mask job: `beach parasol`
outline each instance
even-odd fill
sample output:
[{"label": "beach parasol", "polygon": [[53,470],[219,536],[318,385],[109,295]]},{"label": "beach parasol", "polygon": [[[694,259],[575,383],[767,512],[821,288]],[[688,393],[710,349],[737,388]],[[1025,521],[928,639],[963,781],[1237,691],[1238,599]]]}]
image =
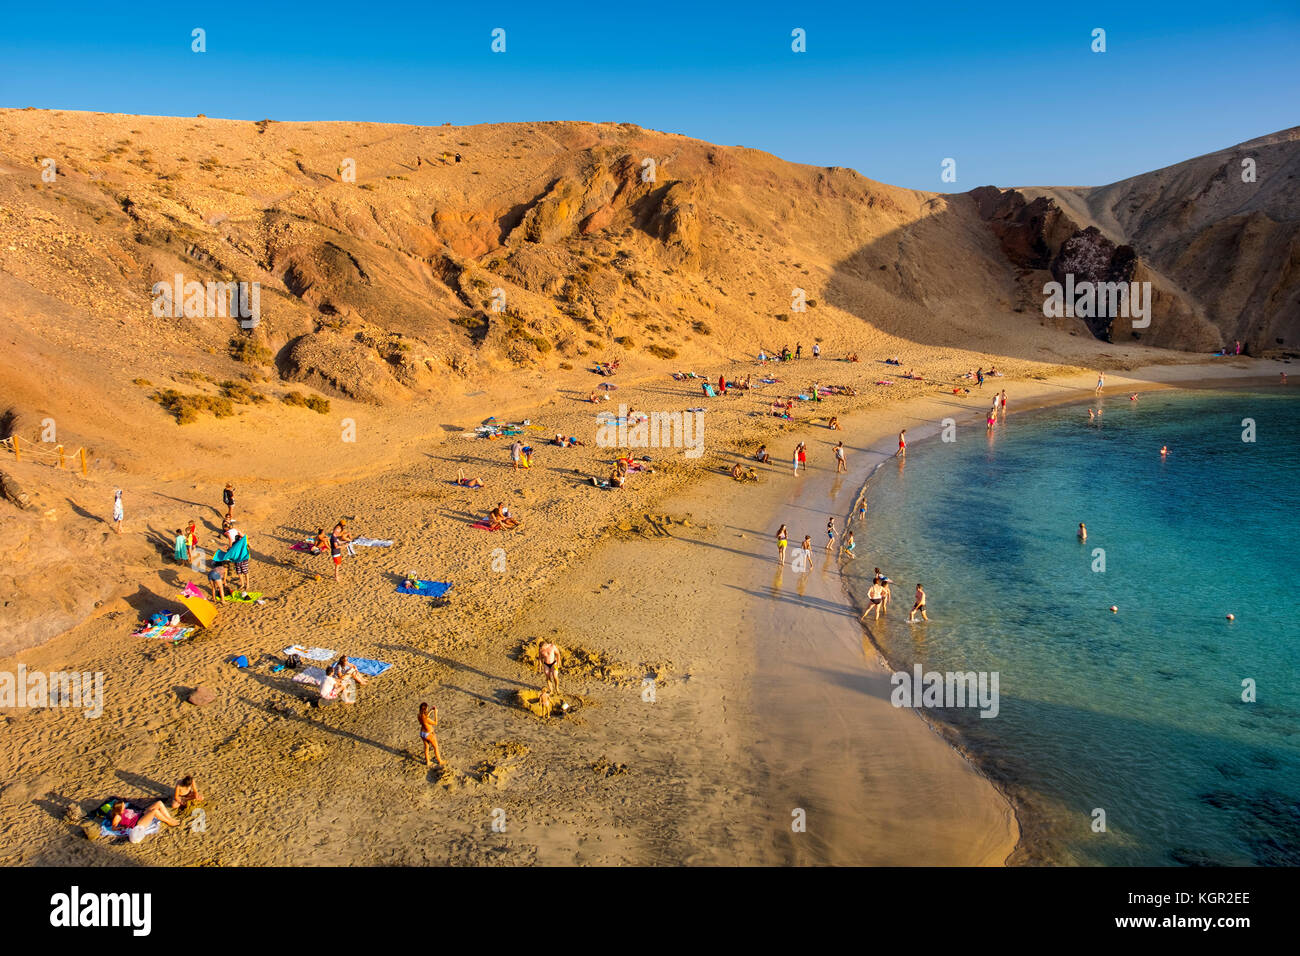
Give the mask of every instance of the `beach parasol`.
[{"label": "beach parasol", "polygon": [[178,599],[190,612],[195,619],[205,628],[211,627],[217,615],[217,608],[209,601],[200,597],[189,597],[183,596]]}]

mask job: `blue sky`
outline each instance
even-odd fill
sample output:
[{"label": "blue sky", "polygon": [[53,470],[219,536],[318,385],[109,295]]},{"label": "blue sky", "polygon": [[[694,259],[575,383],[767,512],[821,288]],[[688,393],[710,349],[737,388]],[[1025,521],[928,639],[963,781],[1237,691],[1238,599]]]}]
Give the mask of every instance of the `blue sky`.
[{"label": "blue sky", "polygon": [[[285,120],[362,120],[434,125],[560,119],[628,122],[720,143],[760,148],[795,162],[853,167],[872,179],[921,189],[961,191],[980,185],[1091,185],[1107,183],[1300,123],[1300,0],[1202,3],[1009,3],[997,5],[893,2],[886,4],[612,2],[598,4],[386,3],[185,3],[9,4],[0,26],[0,105],[135,113]],[[191,53],[191,29],[207,30],[207,53]],[[957,160],[957,183],[940,182],[941,161]],[[491,53],[491,30],[506,29],[506,53]],[[806,30],[807,53],[791,52],[791,30]],[[1106,29],[1106,53],[1091,52],[1092,29]]]}]

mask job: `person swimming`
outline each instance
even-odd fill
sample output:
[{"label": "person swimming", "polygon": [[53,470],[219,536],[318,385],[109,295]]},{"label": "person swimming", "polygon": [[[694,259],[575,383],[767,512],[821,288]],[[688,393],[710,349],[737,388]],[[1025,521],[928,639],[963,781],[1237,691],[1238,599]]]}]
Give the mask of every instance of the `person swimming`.
[{"label": "person swimming", "polygon": [[1078,526],[1077,535],[1080,541],[1086,541],[1087,537],[1087,531],[1083,522],[1080,522]]}]

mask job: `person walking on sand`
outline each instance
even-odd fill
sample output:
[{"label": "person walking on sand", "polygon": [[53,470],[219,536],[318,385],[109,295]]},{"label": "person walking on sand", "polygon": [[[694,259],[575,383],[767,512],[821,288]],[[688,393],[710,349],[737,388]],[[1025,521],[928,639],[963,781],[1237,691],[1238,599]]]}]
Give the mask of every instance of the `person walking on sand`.
[{"label": "person walking on sand", "polygon": [[776,536],[779,558],[781,566],[784,566],[787,547],[788,545],[788,533],[786,524],[782,524],[779,529]]},{"label": "person walking on sand", "polygon": [[558,674],[561,662],[559,647],[548,639],[539,646],[537,668],[544,675],[544,689],[552,692],[557,696],[559,695]]},{"label": "person walking on sand", "polygon": [[806,472],[807,468],[806,460],[807,452],[805,443],[801,441],[798,445],[797,450],[797,457],[799,466]]},{"label": "person walking on sand", "polygon": [[878,620],[880,615],[885,597],[885,589],[877,579],[869,589],[868,594],[868,606],[863,613],[860,620],[865,620],[868,614],[874,612],[874,619]]},{"label": "person walking on sand", "polygon": [[806,535],[802,543],[802,557],[804,565],[803,570],[806,571],[811,570],[813,559],[812,543],[810,535]]},{"label": "person walking on sand", "polygon": [[226,508],[225,517],[229,518],[232,516],[234,500],[234,486],[228,482],[223,489],[223,502]]},{"label": "person walking on sand", "polygon": [[1105,382],[1104,373],[1100,372],[1098,374],[1098,381],[1095,390],[1099,394],[1103,391]]},{"label": "person walking on sand", "polygon": [[984,375],[982,367],[977,370],[976,375],[976,379],[977,387],[981,388],[984,383]]},{"label": "person walking on sand", "polygon": [[908,622],[914,623],[915,615],[919,612],[923,620],[928,622],[928,617],[926,613],[926,595],[922,585],[918,582],[915,592],[914,605],[909,615]]},{"label": "person walking on sand", "polygon": [[727,389],[725,374],[720,374],[718,382],[718,391],[719,395],[725,397]]},{"label": "person walking on sand", "polygon": [[906,429],[900,430],[898,441],[898,448],[894,457],[905,458],[906,448]]},{"label": "person walking on sand", "polygon": [[817,343],[815,343],[812,349],[813,359],[819,359],[821,354],[820,345]]},{"label": "person walking on sand", "polygon": [[122,524],[124,520],[124,513],[122,501],[122,491],[118,488],[114,493],[114,501],[112,515],[112,520],[116,533],[122,534]]},{"label": "person walking on sand", "polygon": [[800,454],[802,443],[796,445],[792,455],[792,459],[794,474],[797,476],[799,472]]},{"label": "person walking on sand", "polygon": [[825,550],[828,555],[832,548],[836,535],[835,520],[834,516],[830,516],[827,525],[827,542]]},{"label": "person walking on sand", "polygon": [[836,469],[837,473],[842,473],[847,471],[846,456],[843,441],[841,440],[836,445],[834,451],[836,462]]},{"label": "person walking on sand", "polygon": [[426,767],[430,767],[430,747],[432,746],[434,756],[440,768],[445,764],[440,755],[438,743],[434,729],[437,725],[437,706],[430,707],[427,703],[423,702],[419,705],[418,718],[420,728],[419,735],[424,745],[424,760]]}]

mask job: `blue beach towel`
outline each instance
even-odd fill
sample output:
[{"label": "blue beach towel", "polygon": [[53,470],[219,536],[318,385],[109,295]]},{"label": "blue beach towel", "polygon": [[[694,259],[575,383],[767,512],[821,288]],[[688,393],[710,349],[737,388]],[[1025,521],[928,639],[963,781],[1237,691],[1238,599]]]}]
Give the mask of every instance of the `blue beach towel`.
[{"label": "blue beach towel", "polygon": [[415,594],[428,597],[440,597],[452,588],[452,582],[439,582],[419,580],[417,588],[408,588],[400,585],[394,590],[398,593],[409,594]]},{"label": "blue beach towel", "polygon": [[376,677],[381,675],[393,666],[391,663],[384,662],[372,659],[368,659],[353,657],[349,657],[349,661],[354,665],[361,674],[368,677]]}]

